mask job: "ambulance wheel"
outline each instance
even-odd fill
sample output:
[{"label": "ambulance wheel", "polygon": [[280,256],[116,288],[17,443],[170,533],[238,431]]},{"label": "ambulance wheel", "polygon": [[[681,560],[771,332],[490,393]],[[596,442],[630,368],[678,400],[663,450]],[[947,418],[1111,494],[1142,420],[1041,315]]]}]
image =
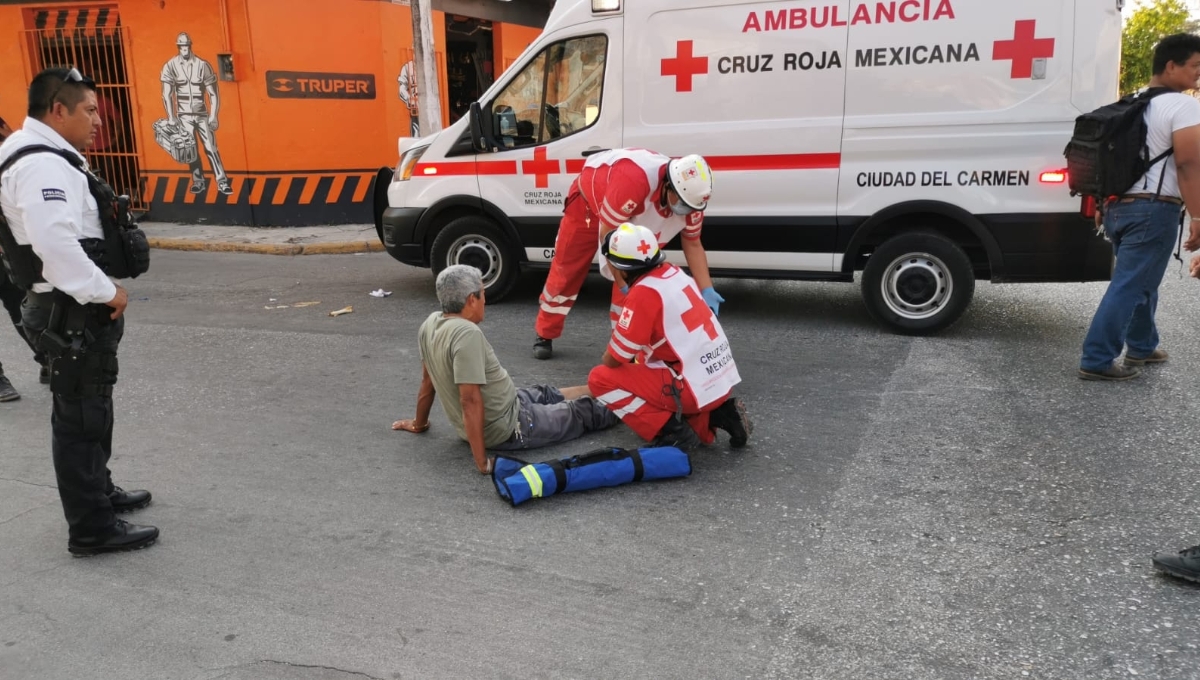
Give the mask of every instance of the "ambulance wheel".
[{"label": "ambulance wheel", "polygon": [[965,310],[973,295],[975,279],[972,265],[965,253],[954,243],[937,234],[920,232],[898,235],[880,245],[869,258],[862,276],[862,291],[869,311],[875,319],[896,332],[916,335],[929,334],[942,330],[956,321]]},{"label": "ambulance wheel", "polygon": [[509,292],[517,280],[519,272],[518,260],[513,247],[497,225],[486,218],[477,216],[463,216],[449,222],[435,237],[431,251],[431,266],[435,276],[450,265],[461,264],[471,265],[480,270],[488,303],[498,302]]}]

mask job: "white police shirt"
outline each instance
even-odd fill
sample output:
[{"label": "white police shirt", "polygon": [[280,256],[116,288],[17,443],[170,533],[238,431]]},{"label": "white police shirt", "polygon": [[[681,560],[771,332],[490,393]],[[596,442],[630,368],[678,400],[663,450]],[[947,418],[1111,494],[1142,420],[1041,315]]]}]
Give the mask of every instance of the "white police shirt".
[{"label": "white police shirt", "polygon": [[[43,262],[42,274],[47,283],[34,284],[34,292],[44,293],[58,288],[81,304],[110,302],[116,295],[115,283],[90,261],[79,243],[82,238],[104,238],[97,202],[89,191],[86,176],[55,153],[31,153],[17,161],[0,176],[0,206],[18,244],[30,245]],[[78,151],[50,127],[35,119],[26,118],[22,128],[0,145],[0,165],[20,148],[40,144],[64,149],[82,158]]]}]

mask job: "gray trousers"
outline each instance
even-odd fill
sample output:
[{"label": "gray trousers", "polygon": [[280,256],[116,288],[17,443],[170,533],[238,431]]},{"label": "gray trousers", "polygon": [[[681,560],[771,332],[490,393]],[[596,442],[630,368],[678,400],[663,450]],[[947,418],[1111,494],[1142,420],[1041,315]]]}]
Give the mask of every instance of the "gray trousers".
[{"label": "gray trousers", "polygon": [[608,428],[619,422],[619,418],[610,410],[594,398],[586,396],[566,401],[560,389],[543,385],[517,389],[517,398],[519,403],[518,428],[511,439],[505,443],[488,448],[495,450],[507,451],[533,449],[574,440],[587,432]]}]

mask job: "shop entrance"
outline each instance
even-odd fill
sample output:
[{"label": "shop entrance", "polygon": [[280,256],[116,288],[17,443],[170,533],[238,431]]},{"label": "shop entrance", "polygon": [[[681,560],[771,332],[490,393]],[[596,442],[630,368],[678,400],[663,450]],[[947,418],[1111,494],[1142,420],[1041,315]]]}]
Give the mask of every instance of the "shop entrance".
[{"label": "shop entrance", "polygon": [[493,83],[495,76],[493,60],[494,51],[492,22],[459,15],[447,14],[446,21],[447,97],[449,105],[449,125],[469,112],[470,104],[478,99],[485,90]]},{"label": "shop entrance", "polygon": [[29,78],[45,68],[72,66],[95,80],[102,126],[94,145],[86,154],[90,167],[120,194],[128,194],[135,210],[146,210],[141,190],[138,140],[132,118],[135,98],[127,64],[120,16],[115,5],[100,5],[84,8],[63,9],[51,8],[34,8],[26,10],[26,49],[31,67]]}]

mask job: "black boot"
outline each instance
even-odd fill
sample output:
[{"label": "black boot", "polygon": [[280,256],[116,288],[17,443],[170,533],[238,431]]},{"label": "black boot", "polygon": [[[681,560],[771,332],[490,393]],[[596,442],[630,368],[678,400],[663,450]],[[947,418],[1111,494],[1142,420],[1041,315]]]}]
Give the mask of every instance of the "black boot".
[{"label": "black boot", "polygon": [[13,386],[6,376],[0,370],[0,402],[7,402],[19,400],[21,396]]},{"label": "black boot", "polygon": [[698,447],[701,443],[696,433],[686,421],[672,415],[651,444],[651,447],[664,447],[668,446],[675,447],[688,452]]},{"label": "black boot", "polygon": [[710,413],[710,428],[725,430],[730,436],[730,447],[735,448],[742,448],[747,444],[748,438],[753,431],[753,424],[748,416],[744,402],[739,399],[730,397],[722,405]]},{"label": "black boot", "polygon": [[1195,582],[1200,582],[1200,545],[1175,553],[1154,553],[1152,557],[1152,564],[1158,569],[1173,576]]},{"label": "black boot", "polygon": [[156,527],[135,525],[118,518],[112,527],[97,535],[69,539],[68,549],[71,554],[78,556],[87,556],[115,552],[122,552],[142,549],[153,544],[159,536],[159,531]]},{"label": "black boot", "polygon": [[539,337],[537,337],[533,346],[533,355],[535,359],[543,360],[550,359],[552,356],[553,351],[552,346],[552,340]]},{"label": "black boot", "polygon": [[119,513],[127,512],[143,508],[150,504],[152,496],[150,492],[145,490],[140,490],[126,491],[119,487],[114,486],[112,491],[108,495],[110,501],[114,512]]}]

